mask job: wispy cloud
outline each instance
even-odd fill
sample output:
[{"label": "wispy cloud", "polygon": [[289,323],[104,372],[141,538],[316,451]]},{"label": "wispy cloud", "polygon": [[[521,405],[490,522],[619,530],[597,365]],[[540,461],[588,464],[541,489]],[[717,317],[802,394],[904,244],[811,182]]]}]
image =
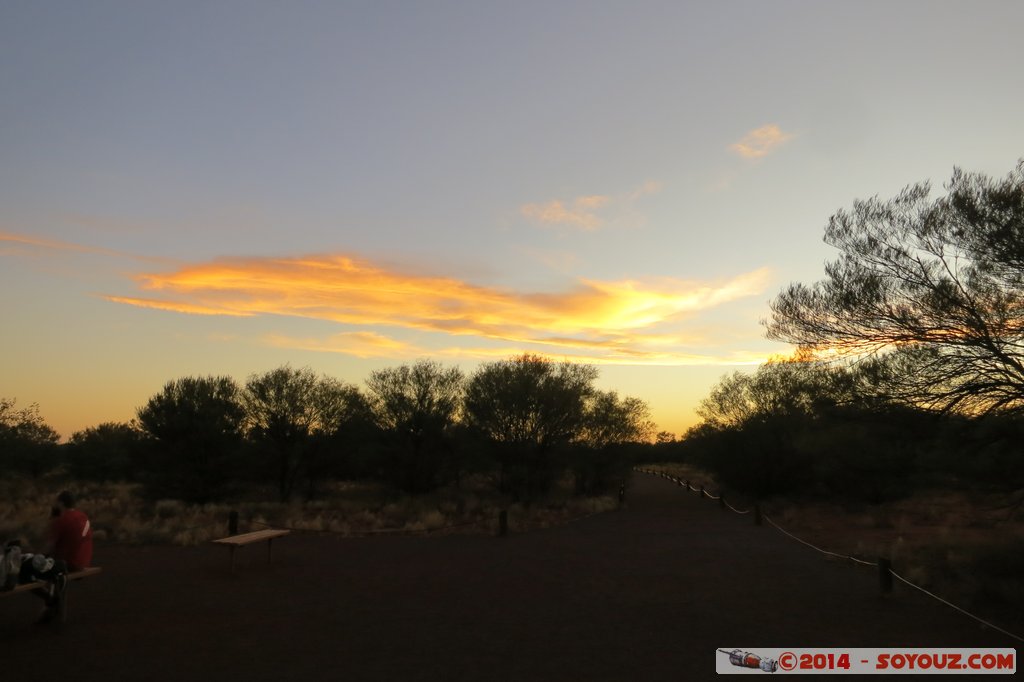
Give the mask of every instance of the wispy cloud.
[{"label": "wispy cloud", "polygon": [[737,142],[729,146],[730,150],[743,157],[753,159],[764,157],[774,151],[780,146],[793,137],[793,134],[782,131],[778,125],[768,124],[749,132]]},{"label": "wispy cloud", "polygon": [[588,231],[592,231],[604,226],[609,221],[609,213],[614,214],[616,209],[626,208],[640,198],[660,192],[663,186],[659,181],[650,180],[634,190],[615,196],[595,194],[577,197],[571,200],[554,199],[543,203],[530,203],[520,207],[520,214],[535,223],[547,226],[563,226]]},{"label": "wispy cloud", "polygon": [[553,359],[599,365],[664,366],[691,366],[758,365],[768,360],[768,354],[742,351],[720,354],[707,354],[679,352],[668,349],[660,351],[631,351],[627,349],[611,350],[601,347],[604,352],[587,352],[586,345],[575,340],[567,341],[565,348],[554,349],[550,347],[527,345],[475,346],[447,345],[439,349],[405,342],[373,332],[352,332],[333,335],[326,338],[294,337],[275,334],[264,337],[264,341],[274,347],[306,351],[336,353],[364,358],[381,358],[408,360],[424,357],[448,358],[454,360],[488,361],[507,358],[527,351]]},{"label": "wispy cloud", "polygon": [[661,192],[664,186],[662,182],[653,180],[649,180],[642,185],[631,192],[627,196],[628,200],[633,201],[648,195],[652,195]]},{"label": "wispy cloud", "polygon": [[144,256],[121,251],[82,245],[64,241],[8,232],[0,230],[0,241],[18,246],[49,251],[60,251],[87,254],[100,255],[117,258],[125,258],[149,262],[162,263],[170,263],[175,262],[170,259],[159,257]]},{"label": "wispy cloud", "polygon": [[339,353],[364,358],[384,357],[389,358],[411,358],[423,356],[428,354],[425,349],[375,332],[362,331],[360,332],[346,332],[333,335],[325,339],[311,338],[298,338],[275,334],[269,335],[264,339],[268,344],[277,347],[311,351]]},{"label": "wispy cloud", "polygon": [[764,291],[770,280],[764,268],[716,282],[695,282],[676,279],[612,280],[580,279],[565,291],[523,292],[477,285],[454,278],[405,273],[347,255],[315,255],[298,258],[226,259],[180,267],[170,272],[142,274],[135,279],[146,295],[106,297],[117,303],[192,314],[238,316],[273,315],[320,319],[363,328],[359,332],[336,335],[326,341],[289,339],[290,346],[368,356],[419,353],[417,348],[381,334],[381,329],[404,329],[550,348],[559,354],[580,351],[612,361],[660,359],[679,355],[687,339],[678,331],[679,323],[700,312]]},{"label": "wispy cloud", "polygon": [[605,196],[593,195],[575,198],[568,206],[559,200],[553,200],[542,204],[533,203],[522,206],[520,210],[523,215],[532,221],[548,225],[562,225],[569,226],[584,230],[595,230],[603,224],[603,220],[595,211],[608,203],[609,198]]},{"label": "wispy cloud", "polygon": [[572,251],[560,250],[544,250],[521,246],[514,250],[554,271],[567,274],[578,270],[581,260],[580,255]]}]

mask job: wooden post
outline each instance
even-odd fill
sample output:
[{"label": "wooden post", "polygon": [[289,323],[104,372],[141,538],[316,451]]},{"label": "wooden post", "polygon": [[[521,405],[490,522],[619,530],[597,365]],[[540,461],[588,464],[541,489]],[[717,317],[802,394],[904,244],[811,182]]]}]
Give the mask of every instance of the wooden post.
[{"label": "wooden post", "polygon": [[755,504],[754,509],[754,521],[755,525],[760,526],[762,525],[762,516],[760,506],[759,504]]},{"label": "wooden post", "polygon": [[880,592],[884,595],[888,594],[892,592],[893,583],[891,569],[891,560],[887,558],[880,558],[878,560]]},{"label": "wooden post", "polygon": [[705,489],[703,483],[700,488],[700,495],[701,499],[703,499],[705,495]]},{"label": "wooden post", "polygon": [[238,535],[238,511],[232,511],[229,513],[228,528],[228,536]]},{"label": "wooden post", "polygon": [[501,510],[499,513],[499,537],[503,537],[507,536],[508,526],[508,521],[507,510]]},{"label": "wooden post", "polygon": [[724,493],[724,491],[720,493],[719,501],[719,505],[721,509],[725,509],[726,507],[726,503]]},{"label": "wooden post", "polygon": [[690,481],[688,480],[686,480],[685,485],[686,483],[687,492],[689,492],[690,486]]},{"label": "wooden post", "polygon": [[619,492],[619,503],[621,506],[624,502],[625,493],[624,484],[620,485]]}]

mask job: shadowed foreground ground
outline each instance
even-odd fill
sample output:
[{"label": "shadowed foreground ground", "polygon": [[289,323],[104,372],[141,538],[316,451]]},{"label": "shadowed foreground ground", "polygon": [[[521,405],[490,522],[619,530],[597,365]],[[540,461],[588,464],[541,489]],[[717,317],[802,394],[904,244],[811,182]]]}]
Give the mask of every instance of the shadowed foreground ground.
[{"label": "shadowed foreground ground", "polygon": [[693,495],[684,495],[668,481],[636,474],[624,510],[595,516],[563,527],[502,539],[480,536],[343,538],[319,535],[294,535],[275,543],[275,562],[267,567],[262,544],[240,550],[236,575],[229,575],[224,547],[107,547],[97,553],[105,574],[73,586],[70,619],[62,631],[31,625],[39,603],[26,595],[0,601],[0,649],[6,668],[20,680],[538,680],[713,679],[716,647],[1014,647],[1017,643],[907,588],[880,599],[875,570],[823,560],[816,552]]}]

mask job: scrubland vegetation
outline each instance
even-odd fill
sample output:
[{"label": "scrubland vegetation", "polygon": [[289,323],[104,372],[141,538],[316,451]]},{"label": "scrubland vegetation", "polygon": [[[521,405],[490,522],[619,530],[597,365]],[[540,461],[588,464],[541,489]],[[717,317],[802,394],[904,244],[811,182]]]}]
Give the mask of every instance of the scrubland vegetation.
[{"label": "scrubland vegetation", "polygon": [[250,377],[243,387],[228,377],[187,377],[171,381],[139,409],[136,422],[103,424],[76,433],[63,445],[34,406],[19,410],[12,399],[0,403],[0,464],[7,473],[2,532],[30,535],[45,523],[54,493],[73,484],[83,507],[88,509],[101,542],[170,542],[190,544],[224,534],[229,510],[239,510],[243,523],[343,533],[438,531],[494,532],[498,510],[507,510],[511,530],[544,525],[617,505],[617,493],[631,466],[630,448],[650,438],[652,427],[643,401],[594,389],[595,368],[526,355],[484,365],[471,377],[428,360],[372,373],[364,390],[306,369],[283,367]]},{"label": "scrubland vegetation", "polygon": [[[335,482],[327,485],[317,500],[274,501],[273,496],[260,496],[256,489],[238,499],[206,504],[187,503],[176,499],[147,500],[139,484],[102,482],[76,482],[81,507],[89,512],[96,542],[103,546],[158,544],[194,545],[226,535],[229,513],[238,512],[240,531],[272,527],[353,536],[372,534],[446,533],[495,534],[500,510],[507,511],[509,532],[520,532],[555,525],[618,507],[617,496],[573,496],[570,485],[559,486],[540,504],[511,503],[494,491],[487,480],[473,478],[457,490],[448,488],[417,496],[399,495],[385,485],[372,482]],[[5,480],[0,489],[0,537],[21,539],[27,547],[42,547],[53,492],[69,482],[56,472],[35,480],[18,477]]]},{"label": "scrubland vegetation", "polygon": [[0,465],[8,475],[2,531],[11,536],[43,518],[56,481],[75,480],[103,538],[115,542],[198,542],[213,534],[229,508],[239,508],[247,521],[337,532],[440,529],[463,524],[486,528],[498,509],[512,508],[510,524],[538,524],[614,506],[613,494],[635,463],[658,462],[740,502],[759,502],[778,522],[828,549],[868,558],[887,556],[906,577],[979,603],[1024,610],[1024,163],[1002,181],[955,171],[944,196],[931,202],[927,182],[909,187],[894,199],[861,201],[831,218],[824,239],[840,251],[819,283],[790,285],[772,303],[767,336],[796,345],[797,353],[765,364],[752,373],[725,375],[700,405],[701,422],[679,440],[654,432],[644,401],[594,389],[596,369],[527,355],[482,365],[472,376],[427,360],[373,373],[363,389],[289,366],[251,377],[243,387],[228,377],[188,377],[171,381],[126,424],[103,424],[75,434],[62,446],[35,406],[18,410],[12,400],[0,401]]}]

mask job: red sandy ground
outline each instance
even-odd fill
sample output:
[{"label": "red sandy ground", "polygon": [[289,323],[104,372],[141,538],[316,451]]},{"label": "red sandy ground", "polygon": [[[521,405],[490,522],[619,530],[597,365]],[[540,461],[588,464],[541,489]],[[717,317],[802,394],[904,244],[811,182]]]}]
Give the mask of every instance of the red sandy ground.
[{"label": "red sandy ground", "polygon": [[24,595],[0,601],[0,656],[5,674],[16,680],[176,680],[713,680],[717,648],[908,647],[1014,647],[1020,644],[898,583],[892,596],[880,597],[876,570],[828,560],[773,530],[681,491],[667,480],[636,474],[624,508],[560,527],[501,539],[483,536],[346,538],[298,533],[275,542],[274,562],[267,566],[263,544],[240,549],[232,575],[224,547],[100,547],[96,558],[105,573],[71,586],[69,621],[62,630],[31,624],[40,607],[37,600]]}]

